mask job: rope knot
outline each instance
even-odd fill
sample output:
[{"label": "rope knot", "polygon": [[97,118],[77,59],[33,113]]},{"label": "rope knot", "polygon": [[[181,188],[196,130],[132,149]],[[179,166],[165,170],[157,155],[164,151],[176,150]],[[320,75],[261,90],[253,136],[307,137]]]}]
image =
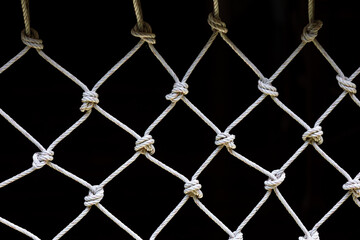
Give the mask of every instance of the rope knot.
[{"label": "rope knot", "polygon": [[218,32],[226,34],[228,31],[227,27],[226,29],[226,24],[224,22],[223,23],[219,17],[215,17],[213,13],[212,12],[208,15],[208,19],[207,21],[208,23],[211,27],[213,31],[218,31]]},{"label": "rope knot", "polygon": [[233,149],[237,148],[236,147],[236,145],[234,143],[235,135],[234,135],[227,133],[221,133],[217,135],[216,138],[215,144],[219,146],[224,145],[228,148]]},{"label": "rope knot", "polygon": [[37,31],[34,29],[30,28],[30,35],[27,35],[25,32],[25,28],[21,33],[21,39],[22,41],[25,45],[38,50],[42,50],[44,48],[43,43],[43,42],[40,38],[39,40],[39,35]]},{"label": "rope knot", "polygon": [[42,152],[37,152],[33,154],[33,162],[32,164],[34,168],[39,169],[46,165],[49,162],[53,160],[54,151],[44,151]]},{"label": "rope knot", "polygon": [[339,75],[337,75],[336,78],[340,87],[345,91],[349,93],[350,94],[356,94],[357,92],[356,88],[356,84],[350,81],[349,80],[347,77],[343,77]]},{"label": "rope knot", "polygon": [[151,154],[151,155],[154,154],[155,150],[155,148],[153,145],[155,141],[152,137],[151,135],[145,135],[137,140],[136,143],[135,147],[135,151],[139,151],[143,154],[145,154],[147,152]]},{"label": "rope knot", "polygon": [[140,25],[138,23],[132,28],[131,33],[133,36],[141,38],[141,39],[150,44],[155,44],[156,42],[155,38],[156,36],[153,32],[152,34],[152,29],[150,25],[146,22],[144,22],[146,21],[142,22],[142,27],[140,27]]},{"label": "rope knot", "polygon": [[184,193],[190,197],[194,197],[201,198],[203,197],[203,194],[201,190],[200,190],[202,186],[200,185],[198,180],[192,180],[190,181],[185,183],[184,188]]},{"label": "rope knot", "polygon": [[166,99],[171,101],[172,102],[176,102],[181,99],[184,95],[188,94],[188,84],[186,83],[180,82],[176,82],[173,86],[172,92],[171,93],[166,95]]},{"label": "rope knot", "polygon": [[266,79],[260,79],[258,82],[258,89],[264,94],[268,95],[272,97],[276,97],[280,94],[277,91],[276,87],[272,86],[269,80],[265,78]]},{"label": "rope knot", "polygon": [[344,184],[343,187],[344,190],[351,191],[354,202],[360,207],[360,202],[358,198],[360,198],[360,180],[356,179],[353,179]]},{"label": "rope knot", "polygon": [[310,23],[304,27],[303,32],[301,36],[301,40],[306,43],[311,42],[317,37],[319,31],[323,25],[322,21],[318,20],[314,21],[315,22]]},{"label": "rope knot", "polygon": [[81,107],[80,106],[80,111],[83,112],[91,110],[95,105],[99,103],[98,94],[96,92],[92,91],[87,91],[83,93],[82,103],[83,103]]},{"label": "rope knot", "polygon": [[90,207],[99,203],[101,203],[100,202],[104,196],[104,192],[103,188],[97,185],[94,186],[93,185],[89,191],[89,194],[84,198],[85,200],[84,204],[86,207]]},{"label": "rope knot", "polygon": [[321,144],[323,143],[323,137],[322,139],[323,132],[321,127],[319,126],[317,126],[313,128],[308,130],[303,134],[302,139],[305,141],[309,141],[309,143],[311,143],[315,142],[320,145]]},{"label": "rope knot", "polygon": [[299,240],[320,240],[319,235],[319,234],[316,230],[316,232],[307,237],[308,236],[300,237],[299,236]]},{"label": "rope knot", "polygon": [[279,186],[284,180],[286,176],[284,172],[282,172],[279,170],[275,170],[271,173],[274,175],[275,175],[275,179],[272,179],[270,178],[264,182],[266,191],[267,190],[273,190]]},{"label": "rope knot", "polygon": [[234,233],[234,236],[229,238],[229,240],[243,240],[243,235],[240,231],[239,233]]}]

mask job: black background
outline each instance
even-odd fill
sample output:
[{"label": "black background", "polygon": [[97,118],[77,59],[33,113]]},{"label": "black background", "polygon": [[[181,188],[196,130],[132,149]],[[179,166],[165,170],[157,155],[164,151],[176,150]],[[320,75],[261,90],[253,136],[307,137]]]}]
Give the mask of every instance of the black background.
[{"label": "black background", "polygon": [[[136,21],[131,1],[97,1],[69,0],[55,1],[35,0],[30,3],[32,27],[37,30],[44,41],[46,53],[90,88],[119,60],[139,41],[129,33]],[[35,50],[31,50],[28,54],[1,75],[0,107],[46,147],[80,117],[81,89],[37,55]],[[228,36],[262,72],[269,78],[299,44],[302,30],[307,21],[307,0],[221,0],[220,5],[221,18],[229,28]],[[0,216],[21,226],[43,239],[51,239],[76,217],[84,209],[83,198],[89,193],[86,188],[46,166],[41,169],[5,187],[0,190]],[[105,187],[105,196],[101,203],[113,214],[145,240],[149,237],[183,197],[183,183],[142,156]],[[245,63],[218,37],[189,79],[189,100],[223,131],[226,127],[260,96],[257,86],[257,77]],[[174,81],[145,45],[99,89],[100,106],[141,135],[169,103],[164,96],[171,91]],[[212,0],[153,1],[143,0],[144,19],[152,26],[157,42],[155,46],[180,79],[212,34],[206,20],[212,10]],[[133,155],[135,139],[94,110],[90,118],[55,148],[54,162],[94,185],[98,184]],[[234,231],[265,193],[263,182],[266,177],[223,150],[199,177],[204,196],[201,202],[231,229]],[[303,143],[301,136],[306,131],[268,98],[231,132],[236,135],[237,151],[270,171],[279,168]],[[341,187],[347,180],[319,155],[312,147],[308,147],[286,171],[287,177],[280,189],[287,201],[309,230],[346,193]],[[311,126],[341,93],[335,77],[336,73],[312,44],[308,44],[296,58],[274,82],[284,103]],[[179,102],[175,108],[151,133],[155,140],[156,158],[190,178],[215,148],[215,133],[183,103]],[[356,1],[340,1],[318,0],[316,7],[316,18],[325,22],[317,39],[348,77],[360,66],[358,29],[360,22]],[[354,177],[360,170],[358,146],[360,110],[348,96],[323,123],[324,137],[322,149]],[[244,229],[244,239],[295,239],[304,235],[273,193],[270,198]],[[189,201],[159,235],[157,239],[228,239],[227,235],[202,212],[193,202]],[[0,118],[0,182],[30,167],[33,153],[39,150],[5,120]],[[24,47],[19,35],[23,27],[20,1],[0,1],[0,65],[4,64]],[[94,207],[87,216],[62,239],[132,239],[129,235]],[[319,230],[321,239],[357,239],[358,208],[350,198]],[[29,239],[0,223],[0,239]]]}]

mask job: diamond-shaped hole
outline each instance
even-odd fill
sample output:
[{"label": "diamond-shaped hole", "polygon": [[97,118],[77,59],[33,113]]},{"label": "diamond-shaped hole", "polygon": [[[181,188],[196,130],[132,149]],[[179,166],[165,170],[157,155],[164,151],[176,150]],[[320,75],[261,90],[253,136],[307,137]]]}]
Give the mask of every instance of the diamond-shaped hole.
[{"label": "diamond-shaped hole", "polygon": [[226,23],[229,30],[227,35],[235,44],[257,67],[265,76],[269,77],[285,60],[290,54],[301,42],[300,38],[303,28],[307,23],[307,17],[305,13],[307,9],[306,2],[281,2],[276,0],[264,1],[224,1],[220,3],[220,15],[222,20]]},{"label": "diamond-shaped hole", "polygon": [[2,161],[1,160],[0,177],[0,182],[4,181],[25,170],[31,168],[33,159],[32,158],[34,153],[39,151],[35,145],[31,142],[22,134],[5,120],[2,116],[0,119],[0,129],[1,133],[0,139],[0,143],[2,147],[1,155]]},{"label": "diamond-shaped hole", "polygon": [[[110,2],[107,4],[100,4],[89,2],[85,5],[80,2],[74,2],[70,0],[65,0],[60,4],[55,5],[48,2],[35,2],[30,3],[31,18],[31,26],[39,32],[40,37],[44,42],[44,51],[51,56],[56,56],[56,60],[65,68],[83,81],[87,86],[92,86],[118,61],[134,46],[139,39],[133,37],[130,33],[131,28],[135,25],[136,20],[134,16],[132,2],[125,1],[115,2]],[[17,35],[20,42],[20,32]],[[20,7],[17,12],[21,13]],[[47,8],[47,12],[42,10]]]},{"label": "diamond-shaped hole", "polygon": [[183,174],[189,178],[193,175],[210,154],[218,146],[214,145],[216,133],[194,113],[182,102],[178,102],[174,109],[172,110],[159,126],[154,129],[155,144],[156,150],[155,156],[162,160],[165,163]]},{"label": "diamond-shaped hole", "polygon": [[181,200],[184,196],[184,183],[179,179],[151,162],[143,156],[139,156],[139,158],[130,166],[121,173],[111,182],[106,187],[105,192],[106,196],[102,202],[107,209],[120,219],[135,232],[144,239],[149,238],[156,229]]},{"label": "diamond-shaped hole", "polygon": [[197,66],[188,80],[189,90],[188,99],[222,131],[239,115],[239,108],[243,111],[254,101],[261,95],[257,88],[257,82],[258,78],[251,70],[222,39],[218,36],[204,57]]},{"label": "diamond-shaped hole", "polygon": [[321,237],[325,239],[337,239],[341,238],[346,239],[354,239],[357,237],[357,233],[354,231],[348,231],[348,229],[354,229],[358,226],[357,215],[356,215],[359,210],[357,205],[353,201],[351,196],[340,208],[340,209],[331,216],[331,220],[327,221],[320,227],[319,232]]},{"label": "diamond-shaped hole", "polygon": [[[94,205],[89,213],[63,237],[61,239],[69,240],[78,239],[83,239],[87,238],[93,240],[100,240],[104,239],[113,240],[118,239],[131,240],[135,239],[125,231],[98,209]],[[128,225],[121,215],[116,217],[131,229],[132,226]],[[132,230],[136,232],[136,229],[132,229]],[[75,218],[75,214],[73,217]]]},{"label": "diamond-shaped hole", "polygon": [[107,177],[135,153],[134,148],[136,139],[95,110],[93,111],[87,120],[77,129],[73,132],[62,142],[54,149],[55,155],[53,162],[93,184],[98,184]]},{"label": "diamond-shaped hole", "polygon": [[270,171],[280,168],[296,151],[303,143],[302,134],[306,131],[303,127],[280,108],[270,97],[266,97],[266,99],[261,103],[241,122],[231,131],[236,137],[235,142],[237,146],[236,151]]},{"label": "diamond-shaped hole", "polygon": [[[24,228],[33,233],[42,239],[49,239],[53,237],[59,232],[68,224],[73,220],[72,218],[81,212],[85,208],[83,204],[83,195],[87,194],[87,189],[70,179],[56,172],[47,166],[46,166],[1,189],[0,192],[2,203],[0,207],[0,216]],[[8,237],[12,236],[11,232]],[[55,216],[63,216],[61,217],[53,217]]]},{"label": "diamond-shaped hole", "polygon": [[250,167],[240,160],[231,155],[224,149],[213,159],[213,160],[204,171],[199,178],[204,196],[202,201],[207,208],[234,232],[240,224],[246,217],[260,200],[266,192],[264,188],[264,182],[267,178],[265,175]]},{"label": "diamond-shaped hole", "polygon": [[[319,33],[318,39],[323,46],[331,55],[341,69],[346,73],[352,73],[359,67],[360,63],[359,59],[355,57],[360,53],[360,49],[358,45],[360,38],[358,34],[353,33],[353,29],[357,28],[360,18],[357,11],[357,1],[349,1],[348,4],[337,4],[332,1],[324,1],[321,8],[317,8],[316,12],[317,18],[323,20],[324,24]],[[346,38],[340,37],[338,29],[341,28],[341,31],[348,33]]]},{"label": "diamond-shaped hole", "polygon": [[191,240],[202,239],[228,239],[228,235],[215,223],[196,205],[192,199],[189,199],[188,201],[168,224],[160,233],[156,239],[164,240],[167,239],[187,239]]},{"label": "diamond-shaped hole", "polygon": [[341,93],[342,91],[337,82],[336,77],[337,74],[329,63],[312,43],[308,43],[279,76],[274,80],[273,85],[277,87],[279,94],[279,99],[290,109],[312,127],[316,121],[326,110]]},{"label": "diamond-shaped hole", "polygon": [[212,6],[211,2],[205,1],[200,1],[184,0],[180,2],[167,2],[148,2],[146,1],[142,2],[143,8],[147,13],[145,17],[146,21],[153,27],[153,31],[156,35],[156,47],[176,73],[181,77],[183,76],[207,41],[212,33],[210,26],[206,22],[208,15],[212,10]]},{"label": "diamond-shaped hole", "polygon": [[164,98],[171,91],[174,81],[172,78],[152,54],[148,46],[144,44],[135,55],[116,72],[111,77],[98,91],[100,96],[101,101],[100,105],[107,111],[122,122],[142,135],[146,129],[165,109],[171,103]]},{"label": "diamond-shaped hole", "polygon": [[[2,86],[4,90],[0,96],[1,108],[40,142],[46,147],[75,122],[81,115],[80,111],[78,110],[81,105],[82,90],[73,82],[47,63],[44,59],[37,55],[35,51],[31,49],[25,56],[0,75]],[[36,60],[36,64],[32,63]]]},{"label": "diamond-shaped hole", "polygon": [[[243,229],[244,238],[251,240],[268,238],[271,239],[277,239],[281,240],[292,239],[298,239],[298,237],[303,236],[303,233],[294,220],[289,214],[274,193],[272,193],[268,200],[256,214]],[[260,232],[259,230],[259,226],[262,226]]]},{"label": "diamond-shaped hole", "polygon": [[308,146],[306,150],[302,153],[286,171],[286,178],[279,188],[284,197],[292,208],[302,221],[307,228],[311,229],[346,193],[341,186],[347,181],[339,172],[324,159],[321,156],[312,146]]},{"label": "diamond-shaped hole", "polygon": [[324,132],[324,144],[321,146],[324,151],[329,154],[332,159],[338,162],[340,166],[346,170],[350,174],[353,179],[360,171],[360,165],[358,161],[354,161],[354,156],[357,156],[358,152],[358,136],[360,132],[359,122],[360,118],[360,109],[353,101],[350,96],[346,96],[338,106],[333,111],[325,121],[321,124]]}]

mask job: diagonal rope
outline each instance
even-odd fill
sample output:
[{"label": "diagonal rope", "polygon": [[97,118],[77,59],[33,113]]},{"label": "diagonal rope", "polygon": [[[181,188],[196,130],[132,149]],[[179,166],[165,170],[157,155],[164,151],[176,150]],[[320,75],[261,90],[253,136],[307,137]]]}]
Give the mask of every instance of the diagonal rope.
[{"label": "diagonal rope", "polygon": [[[301,42],[298,46],[280,66],[268,80],[256,66],[229,38],[226,34],[228,30],[225,23],[221,21],[218,0],[213,0],[213,12],[209,14],[208,22],[213,32],[182,78],[179,78],[155,47],[155,36],[149,24],[144,21],[140,0],[132,0],[137,23],[130,33],[141,40],[131,50],[104,74],[91,89],[79,79],[56,62],[43,51],[43,42],[36,31],[30,27],[30,12],[28,0],[21,0],[25,29],[22,35],[22,41],[27,46],[0,68],[0,75],[23,57],[33,47],[41,57],[53,67],[58,70],[77,85],[84,91],[81,109],[83,115],[52,142],[48,148],[43,147],[34,137],[4,111],[0,109],[0,114],[41,151],[33,154],[33,166],[8,179],[0,182],[0,189],[38,170],[47,165],[54,170],[75,181],[88,189],[89,193],[84,199],[85,209],[52,239],[57,240],[66,234],[87,215],[94,205],[116,224],[136,240],[143,239],[106,209],[101,203],[105,193],[104,187],[112,181],[138,158],[142,153],[151,162],[172,175],[184,183],[184,196],[171,212],[151,235],[149,239],[155,239],[191,197],[200,209],[225,232],[229,235],[229,239],[238,240],[243,238],[243,229],[262,207],[273,192],[305,235],[299,239],[319,239],[318,228],[334,214],[351,195],[356,204],[360,207],[360,173],[354,178],[322,149],[319,145],[323,142],[323,130],[320,125],[347,95],[360,107],[360,101],[355,95],[357,86],[352,82],[360,73],[359,67],[348,79],[335,62],[321,45],[316,38],[322,25],[321,21],[315,20],[315,0],[308,0],[308,10],[309,24],[305,27],[301,37]],[[243,60],[259,79],[257,84],[261,95],[222,132],[208,117],[185,96],[189,93],[187,82],[191,75],[219,35],[224,42]],[[146,41],[150,50],[156,58],[167,71],[174,81],[174,86],[171,92],[165,98],[171,101],[168,106],[151,124],[142,136],[99,106],[99,96],[96,91],[143,46]],[[135,138],[134,155],[121,165],[98,185],[93,185],[81,178],[56,164],[56,158],[53,149],[61,142],[87,120],[92,112],[93,108],[103,116]],[[224,148],[233,156],[245,164],[258,171],[268,178],[264,183],[265,194],[234,232],[233,232],[199,200],[203,197],[202,186],[198,178]],[[234,128],[258,106],[269,95],[276,105],[286,113],[305,130],[302,138],[304,142],[288,160],[277,170],[269,171],[236,151],[235,136],[229,132]],[[311,41],[319,51],[337,73],[336,79],[343,91],[339,96],[319,118],[312,127],[308,124],[280,100],[280,94],[272,83],[303,49]],[[285,172],[309,145],[313,146],[318,153],[341,174],[347,179],[343,187],[347,192],[315,225],[310,231],[305,226],[285,198],[280,192],[279,188],[285,180]],[[215,132],[214,144],[215,148],[190,179],[155,157],[155,141],[150,134],[176,106],[179,100],[183,101],[197,116]],[[0,217],[0,222],[33,239],[39,239],[36,235],[21,227]]]}]

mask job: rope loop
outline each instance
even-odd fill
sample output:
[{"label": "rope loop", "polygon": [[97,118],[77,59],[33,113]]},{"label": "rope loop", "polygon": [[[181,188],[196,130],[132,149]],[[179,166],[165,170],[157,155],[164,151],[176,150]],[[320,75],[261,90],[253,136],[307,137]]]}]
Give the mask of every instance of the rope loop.
[{"label": "rope loop", "polygon": [[218,32],[226,34],[228,31],[227,27],[226,29],[226,24],[222,21],[221,20],[219,17],[215,17],[213,13],[212,12],[208,15],[208,19],[207,21],[210,26],[211,27],[213,31],[218,31]]},{"label": "rope loop", "polygon": [[320,240],[319,235],[320,234],[316,231],[315,233],[311,234],[311,236],[307,237],[308,236],[300,237],[299,236],[299,240]]},{"label": "rope loop", "polygon": [[104,196],[104,192],[103,188],[97,185],[95,185],[89,190],[89,194],[83,199],[85,200],[84,204],[86,207],[90,207],[94,205],[97,205],[101,201]]},{"label": "rope loop", "polygon": [[32,166],[37,169],[39,169],[46,165],[47,163],[52,161],[53,159],[54,152],[52,151],[44,151],[42,152],[37,152],[33,154],[33,161]]},{"label": "rope loop", "polygon": [[171,93],[166,95],[166,99],[172,101],[170,102],[175,102],[179,101],[182,97],[182,96],[187,95],[189,91],[188,90],[188,84],[186,83],[180,82],[176,82],[174,85]]},{"label": "rope loop", "polygon": [[190,197],[202,198],[203,196],[203,194],[201,190],[202,185],[198,183],[200,182],[197,180],[191,180],[193,181],[186,182],[184,186],[184,193]]},{"label": "rope loop", "polygon": [[264,94],[268,95],[272,97],[278,97],[279,93],[277,91],[276,87],[272,86],[272,85],[269,80],[270,79],[264,78],[263,79],[259,79],[258,84],[258,89]]},{"label": "rope loop", "polygon": [[345,91],[350,94],[356,94],[357,92],[356,88],[356,84],[350,81],[349,80],[347,77],[343,77],[339,75],[337,75],[336,78],[340,87]]},{"label": "rope loop", "polygon": [[277,178],[273,179],[270,178],[264,182],[266,191],[267,190],[273,190],[279,186],[284,180],[286,176],[284,172],[282,172],[279,170],[275,170],[271,173]]},{"label": "rope loop", "polygon": [[229,149],[235,149],[236,147],[236,145],[234,143],[235,135],[234,135],[227,133],[221,133],[217,135],[216,138],[215,144],[219,146],[223,145],[227,147]]},{"label": "rope loop", "polygon": [[96,92],[92,91],[87,91],[83,93],[82,103],[83,103],[81,107],[80,106],[80,111],[83,112],[91,110],[95,105],[99,103],[98,94]]},{"label": "rope loop", "polygon": [[146,22],[144,21],[142,22],[142,26],[141,28],[138,22],[133,28],[132,27],[131,33],[133,36],[141,38],[141,39],[150,44],[155,44],[156,42],[155,38],[156,36],[153,32],[152,34],[152,29],[150,25]]},{"label": "rope loop", "polygon": [[360,195],[360,180],[356,179],[354,179],[347,182],[343,185],[343,189],[347,191],[351,191],[354,202],[360,207],[360,199],[359,201]]},{"label": "rope loop", "polygon": [[304,141],[308,141],[310,143],[317,142],[315,143],[319,144],[319,145],[323,143],[323,137],[322,139],[323,132],[321,126],[317,126],[308,130],[303,134],[302,138]]},{"label": "rope loop", "polygon": [[43,43],[43,41],[39,38],[39,34],[38,33],[35,29],[31,28],[30,29],[30,36],[25,33],[25,29],[21,31],[21,39],[22,41],[25,45],[38,50],[42,50],[44,48]]},{"label": "rope loop", "polygon": [[239,232],[239,233],[234,232],[234,236],[229,238],[229,240],[243,240],[243,233]]},{"label": "rope loop", "polygon": [[135,151],[140,151],[140,153],[144,154],[148,152],[148,153],[152,154],[151,155],[155,153],[155,148],[153,145],[155,142],[151,135],[146,135],[136,140]]},{"label": "rope loop", "polygon": [[301,36],[301,40],[304,42],[308,43],[313,41],[317,36],[319,31],[323,25],[323,22],[319,20],[315,20],[314,22],[310,23],[304,27],[303,32]]}]

